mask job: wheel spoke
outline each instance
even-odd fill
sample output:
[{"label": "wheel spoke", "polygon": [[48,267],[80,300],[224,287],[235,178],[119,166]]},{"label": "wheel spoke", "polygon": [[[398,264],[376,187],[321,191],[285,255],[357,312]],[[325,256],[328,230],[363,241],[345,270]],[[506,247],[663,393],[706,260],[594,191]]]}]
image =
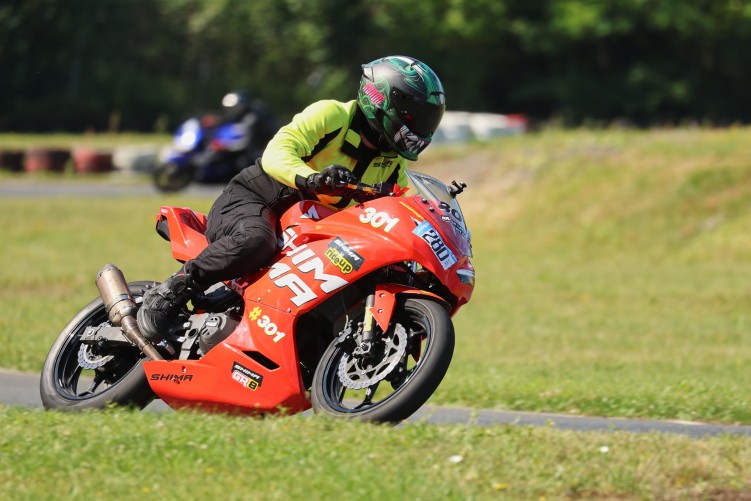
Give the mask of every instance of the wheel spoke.
[{"label": "wheel spoke", "polygon": [[409,335],[408,350],[409,353],[415,361],[415,362],[419,362],[421,355],[421,350],[423,341],[427,338],[427,331],[423,328],[412,328]]},{"label": "wheel spoke", "polygon": [[66,367],[62,374],[60,382],[63,387],[71,390],[76,394],[79,379],[82,372],[83,368],[76,364],[71,370]]},{"label": "wheel spoke", "polygon": [[95,374],[93,379],[87,390],[80,394],[80,396],[89,395],[93,395],[101,383],[105,381],[105,378],[103,374],[97,371]]}]

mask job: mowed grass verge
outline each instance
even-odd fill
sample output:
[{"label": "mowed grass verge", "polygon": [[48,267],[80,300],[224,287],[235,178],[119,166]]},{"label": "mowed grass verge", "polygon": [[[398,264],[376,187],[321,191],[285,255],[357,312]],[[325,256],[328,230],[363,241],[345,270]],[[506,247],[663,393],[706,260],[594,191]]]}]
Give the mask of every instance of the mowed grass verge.
[{"label": "mowed grass verge", "polygon": [[[473,300],[456,316],[457,344],[453,365],[431,403],[614,416],[636,416],[750,423],[747,386],[750,337],[749,299],[751,129],[712,130],[655,131],[554,131],[459,149],[434,148],[420,168],[445,180],[464,180],[470,187],[460,198],[472,229],[478,282]],[[181,413],[152,414],[121,411],[73,415],[0,408],[0,490],[11,499],[68,498],[95,492],[103,497],[134,498],[322,499],[336,496],[359,499],[482,499],[504,497],[511,499],[732,499],[751,495],[751,442],[741,437],[691,439],[679,436],[567,432],[548,428],[409,425],[395,428],[300,417],[257,420]],[[105,262],[116,262],[130,280],[161,279],[176,269],[167,245],[153,231],[154,215],[160,205],[187,205],[206,212],[213,200],[155,196],[138,198],[0,199],[4,237],[0,249],[0,341],[0,366],[38,372],[51,342],[70,317],[97,294],[93,277]]]},{"label": "mowed grass verge", "polygon": [[[457,344],[453,365],[434,398],[434,403],[614,416],[632,416],[751,423],[747,378],[751,357],[751,326],[749,280],[751,269],[751,128],[720,130],[686,129],[655,131],[553,131],[460,148],[436,147],[419,167],[447,181],[457,179],[470,185],[460,197],[473,234],[477,287],[472,301],[456,316]],[[177,269],[167,246],[153,231],[154,216],[160,205],[187,205],[206,213],[212,199],[156,196],[137,198],[0,199],[4,238],[0,250],[0,300],[4,313],[0,318],[0,366],[38,372],[51,343],[70,317],[97,294],[93,279],[102,265],[114,261],[130,280],[162,279]]]},{"label": "mowed grass verge", "polygon": [[512,426],[438,426],[419,423],[392,427],[301,416],[259,419],[173,412],[163,414],[114,411],[75,414],[42,412],[0,407],[0,490],[6,500],[49,499],[71,499],[94,496],[100,499],[136,500],[151,499],[280,499],[396,499],[424,500],[447,499],[646,499],[736,499],[750,493],[751,449],[748,438],[721,437],[698,440],[672,435],[568,432],[553,429]]}]

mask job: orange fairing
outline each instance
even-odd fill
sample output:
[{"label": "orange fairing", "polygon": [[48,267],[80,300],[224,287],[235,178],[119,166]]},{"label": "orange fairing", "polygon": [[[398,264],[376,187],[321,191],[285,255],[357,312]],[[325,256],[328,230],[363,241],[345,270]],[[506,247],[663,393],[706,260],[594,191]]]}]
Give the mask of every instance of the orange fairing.
[{"label": "orange fairing", "polygon": [[375,303],[371,310],[373,316],[379,326],[384,332],[388,330],[390,321],[394,311],[398,294],[413,295],[421,295],[429,297],[437,301],[450,311],[450,308],[443,298],[430,292],[404,286],[393,284],[380,284],[376,286],[375,297]]},{"label": "orange fairing", "polygon": [[180,262],[184,262],[197,256],[208,244],[207,240],[204,234],[206,230],[206,216],[187,208],[164,206],[157,215],[157,223],[162,220],[166,220],[168,224],[173,257]]},{"label": "orange fairing", "polygon": [[[150,361],[143,364],[149,384],[157,395],[173,408],[195,407],[241,413],[272,412],[300,412],[310,407],[300,376],[293,328],[295,319],[288,315],[271,309],[264,309],[248,304],[241,323],[232,335],[223,342],[213,348],[201,360]],[[258,361],[252,357],[257,353],[262,353],[264,358]]]},{"label": "orange fairing", "polygon": [[[322,301],[374,271],[394,263],[416,262],[436,276],[455,296],[452,313],[471,296],[473,288],[461,282],[456,270],[468,263],[468,258],[452,245],[447,232],[453,232],[451,225],[440,219],[440,214],[430,210],[418,197],[403,197],[399,199],[386,197],[335,213],[314,202],[301,202],[281,218],[283,245],[281,253],[267,271],[249,281],[246,296],[261,304],[296,314],[302,314],[316,307]],[[440,257],[426,240],[416,233],[418,228],[428,227],[450,255],[450,259]]]}]

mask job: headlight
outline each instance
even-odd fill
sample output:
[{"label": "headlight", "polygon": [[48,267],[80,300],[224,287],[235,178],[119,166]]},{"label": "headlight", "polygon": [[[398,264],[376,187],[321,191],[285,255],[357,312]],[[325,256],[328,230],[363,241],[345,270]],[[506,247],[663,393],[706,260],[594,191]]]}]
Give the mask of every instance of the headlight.
[{"label": "headlight", "polygon": [[458,269],[457,272],[460,282],[471,286],[475,286],[475,275],[474,271],[466,269]]}]

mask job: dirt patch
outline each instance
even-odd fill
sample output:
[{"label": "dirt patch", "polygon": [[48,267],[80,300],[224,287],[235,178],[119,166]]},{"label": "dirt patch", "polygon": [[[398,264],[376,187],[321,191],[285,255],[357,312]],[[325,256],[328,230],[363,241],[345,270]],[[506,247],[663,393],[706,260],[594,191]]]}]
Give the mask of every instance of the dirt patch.
[{"label": "dirt patch", "polygon": [[512,196],[515,190],[532,182],[536,172],[532,166],[519,164],[512,158],[504,157],[498,148],[480,148],[475,150],[450,150],[446,149],[434,151],[430,156],[426,155],[416,166],[416,170],[433,176],[448,184],[455,180],[467,184],[467,190],[458,197],[465,215],[472,219],[477,217],[497,221],[513,217],[518,207],[518,197]]},{"label": "dirt patch", "polygon": [[[751,487],[747,488],[749,489],[739,490],[724,488],[718,488],[698,494],[693,495],[688,498],[693,501],[751,501]],[[672,501],[673,498],[667,498]]]}]

